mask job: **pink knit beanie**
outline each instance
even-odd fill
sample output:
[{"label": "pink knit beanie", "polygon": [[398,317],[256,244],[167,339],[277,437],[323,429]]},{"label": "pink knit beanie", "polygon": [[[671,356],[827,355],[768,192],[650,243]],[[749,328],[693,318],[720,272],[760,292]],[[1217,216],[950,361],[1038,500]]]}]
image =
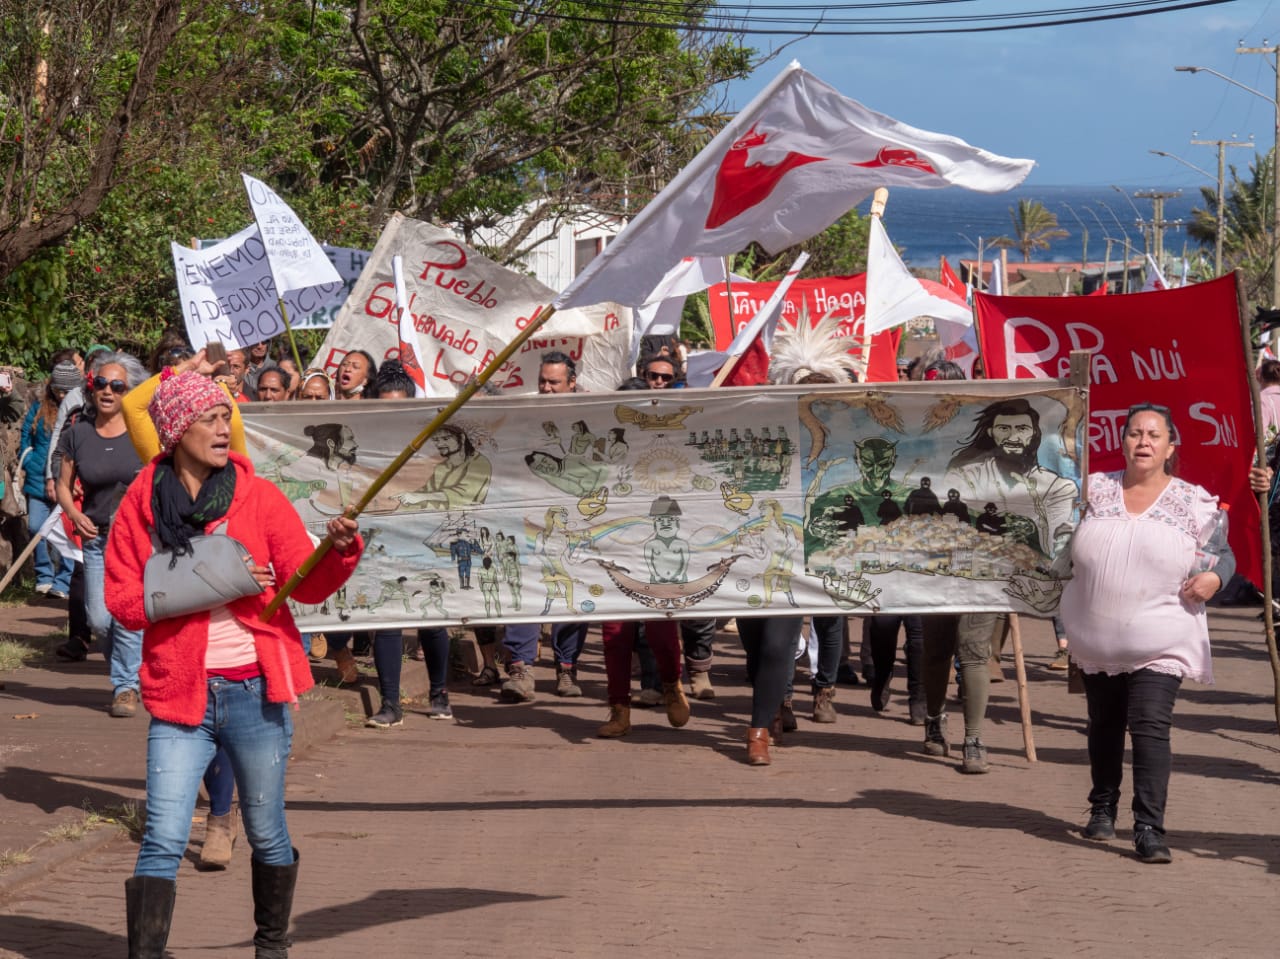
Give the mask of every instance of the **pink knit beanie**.
[{"label": "pink knit beanie", "polygon": [[157,430],[163,454],[171,454],[191,424],[206,412],[219,405],[230,406],[233,402],[224,389],[209,378],[190,370],[176,375],[171,374],[163,377],[148,407],[148,412]]}]

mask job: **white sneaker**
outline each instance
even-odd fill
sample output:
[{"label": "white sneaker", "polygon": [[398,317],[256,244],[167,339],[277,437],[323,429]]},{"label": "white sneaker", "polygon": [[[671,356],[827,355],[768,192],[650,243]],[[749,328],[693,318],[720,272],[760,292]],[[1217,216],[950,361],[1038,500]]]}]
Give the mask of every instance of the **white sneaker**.
[{"label": "white sneaker", "polygon": [[52,588],[52,584],[47,583],[37,584],[34,590],[36,594],[44,595],[48,594]]}]

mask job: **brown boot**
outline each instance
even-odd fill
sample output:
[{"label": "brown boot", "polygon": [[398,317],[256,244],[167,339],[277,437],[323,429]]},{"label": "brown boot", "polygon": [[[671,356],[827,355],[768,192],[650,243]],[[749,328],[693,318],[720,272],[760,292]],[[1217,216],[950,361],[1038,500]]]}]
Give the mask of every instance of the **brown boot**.
[{"label": "brown boot", "polygon": [[769,743],[770,737],[768,728],[749,728],[747,735],[747,761],[749,765],[758,766],[769,765],[771,761],[769,750]]},{"label": "brown boot", "polygon": [[359,673],[355,657],[348,647],[341,647],[332,650],[334,660],[338,674],[340,683],[348,685],[355,684],[359,678]]},{"label": "brown boot", "polygon": [[690,674],[691,691],[694,698],[701,700],[711,700],[715,698],[715,691],[709,677],[709,673],[705,671],[697,671]]},{"label": "brown boot", "polygon": [[833,703],[836,691],[834,686],[818,688],[815,695],[812,718],[815,723],[829,724],[837,722],[837,714]]},{"label": "brown boot", "polygon": [[668,719],[671,726],[678,728],[686,725],[690,717],[690,706],[681,684],[678,680],[671,683],[663,683],[663,693]]},{"label": "brown boot", "polygon": [[232,853],[237,836],[237,821],[234,807],[228,814],[221,816],[209,815],[206,821],[205,836],[197,868],[201,870],[221,870],[227,868],[232,858]]},{"label": "brown boot", "polygon": [[610,704],[610,719],[598,728],[597,736],[601,738],[617,738],[627,735],[631,731],[630,716],[630,706],[622,704]]}]

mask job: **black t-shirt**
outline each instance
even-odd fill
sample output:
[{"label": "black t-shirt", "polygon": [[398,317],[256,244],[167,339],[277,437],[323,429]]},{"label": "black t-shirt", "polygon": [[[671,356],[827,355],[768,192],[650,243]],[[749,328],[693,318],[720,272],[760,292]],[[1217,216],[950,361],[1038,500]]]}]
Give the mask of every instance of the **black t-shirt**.
[{"label": "black t-shirt", "polygon": [[98,527],[107,527],[125,491],[142,466],[126,430],[114,437],[105,438],[99,435],[92,422],[78,421],[62,433],[59,443],[60,454],[74,463],[76,476],[80,479],[85,494],[82,510]]}]

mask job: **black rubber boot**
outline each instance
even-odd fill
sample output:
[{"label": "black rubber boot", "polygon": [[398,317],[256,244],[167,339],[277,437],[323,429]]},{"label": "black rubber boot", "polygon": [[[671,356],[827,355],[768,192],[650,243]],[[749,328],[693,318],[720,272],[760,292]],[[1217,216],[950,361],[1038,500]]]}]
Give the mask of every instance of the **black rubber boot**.
[{"label": "black rubber boot", "polygon": [[289,945],[288,932],[298,868],[298,854],[295,848],[293,865],[287,866],[268,866],[251,859],[252,889],[256,930],[254,938],[255,959],[287,959]]},{"label": "black rubber boot", "polygon": [[150,876],[135,876],[125,881],[129,959],[163,959],[169,933],[176,894],[176,881]]}]

